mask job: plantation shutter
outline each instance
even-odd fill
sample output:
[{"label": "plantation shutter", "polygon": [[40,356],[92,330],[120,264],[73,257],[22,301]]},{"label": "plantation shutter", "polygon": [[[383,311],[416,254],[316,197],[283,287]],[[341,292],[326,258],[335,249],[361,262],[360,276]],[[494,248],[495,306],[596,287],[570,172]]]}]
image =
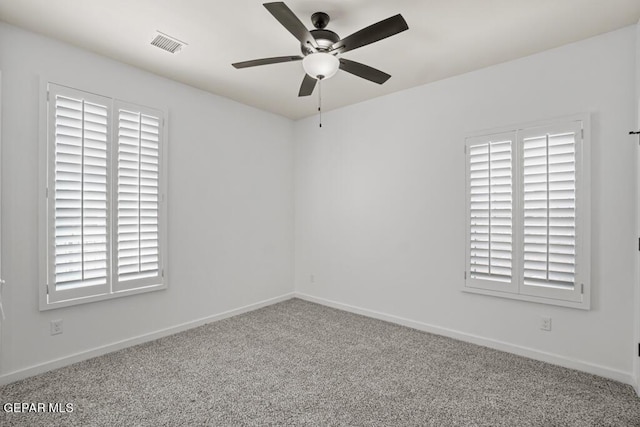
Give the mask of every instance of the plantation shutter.
[{"label": "plantation shutter", "polygon": [[49,91],[50,101],[49,116],[52,147],[50,156],[48,196],[49,216],[49,297],[51,301],[74,298],[108,292],[109,280],[109,252],[108,237],[109,233],[108,196],[109,168],[109,100],[52,84]]},{"label": "plantation shutter", "polygon": [[[576,291],[577,227],[576,216],[577,196],[578,146],[581,136],[580,128],[565,127],[563,128],[547,128],[526,131],[522,137],[523,177],[523,285],[527,293],[549,293],[555,290],[569,292]],[[534,288],[539,288],[541,292],[536,292]]]},{"label": "plantation shutter", "polygon": [[590,238],[588,136],[588,115],[577,115],[503,133],[469,137],[465,141],[466,164],[467,211],[465,288],[472,292],[578,308],[590,308],[590,275],[589,266]]},{"label": "plantation shutter", "polygon": [[46,243],[41,252],[42,276],[46,283],[40,289],[40,310],[166,288],[161,242],[165,237],[164,201],[160,187],[165,185],[162,167],[163,112],[55,84],[49,82],[46,87],[46,136],[40,158],[46,167],[46,180],[42,179],[42,193],[47,207],[40,214],[43,237]]},{"label": "plantation shutter", "polygon": [[159,214],[160,210],[160,195],[159,191],[160,173],[161,115],[153,112],[141,111],[141,107],[131,108],[124,106],[117,110],[118,117],[117,144],[117,209],[116,228],[117,290],[158,284],[158,279],[161,275],[160,266]]},{"label": "plantation shutter", "polygon": [[513,271],[513,147],[514,138],[512,134],[503,134],[469,140],[467,145],[468,187],[468,271],[472,280],[500,282],[495,289],[503,289],[512,283]]}]

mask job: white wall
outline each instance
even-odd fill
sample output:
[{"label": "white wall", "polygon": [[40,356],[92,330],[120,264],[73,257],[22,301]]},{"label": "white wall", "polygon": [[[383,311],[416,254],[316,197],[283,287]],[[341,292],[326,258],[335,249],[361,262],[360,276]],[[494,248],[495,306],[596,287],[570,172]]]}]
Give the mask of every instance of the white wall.
[{"label": "white wall", "polygon": [[[0,22],[0,69],[2,73],[2,248],[4,275],[8,284],[4,292],[7,321],[2,327],[1,373],[8,381],[39,370],[31,367],[64,358],[45,367],[68,362],[70,356],[98,349],[137,337],[288,294],[292,291],[293,257],[293,176],[292,121],[251,108],[177,83]],[[168,290],[44,312],[38,312],[38,134],[39,80],[41,76],[57,82],[143,104],[167,107],[169,114],[169,213]],[[64,334],[50,337],[48,322],[53,319],[63,319]]]},{"label": "white wall", "polygon": [[[631,382],[634,354],[634,293],[637,245],[635,211],[636,183],[635,146],[626,133],[636,125],[634,91],[635,27],[630,27],[574,44],[326,113],[320,130],[315,116],[295,123],[296,291],[314,299],[405,323]],[[464,156],[464,135],[470,132],[583,112],[592,113],[592,310],[586,311],[463,293],[465,225]],[[541,314],[553,317],[553,331],[545,332],[539,329]],[[323,88],[325,98],[332,97],[330,80]]]}]

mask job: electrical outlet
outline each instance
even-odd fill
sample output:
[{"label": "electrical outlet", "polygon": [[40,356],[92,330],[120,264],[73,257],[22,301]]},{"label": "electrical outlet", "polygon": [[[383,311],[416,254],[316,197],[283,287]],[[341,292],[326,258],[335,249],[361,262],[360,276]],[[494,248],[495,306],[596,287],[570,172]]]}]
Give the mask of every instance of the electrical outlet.
[{"label": "electrical outlet", "polygon": [[315,283],[315,276],[316,275],[312,274],[310,276],[310,283],[313,283],[311,284]]},{"label": "electrical outlet", "polygon": [[547,317],[543,316],[544,317],[541,317],[540,329],[546,331],[551,331],[552,327],[552,321],[551,317]]},{"label": "electrical outlet", "polygon": [[53,335],[62,334],[63,332],[63,321],[60,319],[56,320],[52,320],[50,323],[50,334]]}]

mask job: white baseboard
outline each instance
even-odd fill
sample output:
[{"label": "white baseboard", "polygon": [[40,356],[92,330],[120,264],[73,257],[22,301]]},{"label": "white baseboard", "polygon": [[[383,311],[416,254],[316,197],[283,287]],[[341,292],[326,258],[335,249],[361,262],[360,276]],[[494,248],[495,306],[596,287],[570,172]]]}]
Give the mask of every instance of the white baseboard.
[{"label": "white baseboard", "polygon": [[346,304],[297,292],[293,292],[248,305],[167,328],[95,348],[8,373],[0,376],[0,386],[65,366],[122,349],[164,337],[209,323],[228,318],[293,298],[297,298],[353,313],[413,328],[419,330],[456,339],[561,366],[582,371],[632,385],[640,397],[640,386],[631,374],[591,363],[504,342],[433,325]]},{"label": "white baseboard", "polygon": [[639,392],[638,385],[630,373],[579,360],[573,359],[567,357],[501,341],[487,338],[450,329],[424,323],[397,316],[387,314],[302,293],[296,292],[295,297],[311,302],[385,321],[405,326],[422,331],[452,338],[490,348],[568,368],[585,372],[618,381],[632,386]]},{"label": "white baseboard", "polygon": [[99,356],[136,345],[171,335],[206,324],[224,319],[290,299],[294,297],[294,293],[288,293],[283,295],[261,301],[217,314],[198,319],[167,328],[123,340],[88,350],[80,352],[8,373],[0,376],[0,385],[4,385],[68,365]]}]

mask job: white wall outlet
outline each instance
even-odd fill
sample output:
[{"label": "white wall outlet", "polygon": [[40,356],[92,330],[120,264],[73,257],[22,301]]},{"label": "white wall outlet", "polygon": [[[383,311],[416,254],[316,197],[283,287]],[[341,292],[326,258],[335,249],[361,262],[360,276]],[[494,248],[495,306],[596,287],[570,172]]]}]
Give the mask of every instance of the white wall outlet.
[{"label": "white wall outlet", "polygon": [[546,331],[551,331],[552,327],[552,321],[551,317],[542,316],[541,318],[540,329]]},{"label": "white wall outlet", "polygon": [[52,320],[50,323],[50,334],[53,335],[62,334],[63,332],[63,321],[60,319],[56,320]]},{"label": "white wall outlet", "polygon": [[310,276],[310,283],[313,283],[311,284],[315,283],[315,276],[316,275],[312,274]]}]

